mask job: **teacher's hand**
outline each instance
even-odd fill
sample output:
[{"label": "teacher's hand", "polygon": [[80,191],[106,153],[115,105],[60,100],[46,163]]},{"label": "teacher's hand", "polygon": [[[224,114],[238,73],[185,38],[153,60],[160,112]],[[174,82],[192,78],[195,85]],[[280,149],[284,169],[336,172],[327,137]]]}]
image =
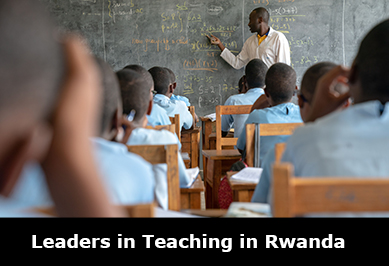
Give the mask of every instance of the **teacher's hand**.
[{"label": "teacher's hand", "polygon": [[220,39],[216,37],[211,34],[211,37],[207,35],[206,36],[210,41],[212,45],[217,45],[221,43]]}]

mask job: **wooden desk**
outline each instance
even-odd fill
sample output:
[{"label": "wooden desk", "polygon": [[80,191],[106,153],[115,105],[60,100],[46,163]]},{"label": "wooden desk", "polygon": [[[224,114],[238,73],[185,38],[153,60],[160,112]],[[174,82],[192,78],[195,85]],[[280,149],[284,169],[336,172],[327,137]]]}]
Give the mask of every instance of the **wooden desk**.
[{"label": "wooden desk", "polygon": [[206,208],[219,208],[218,197],[218,192],[220,185],[220,180],[225,173],[231,168],[232,164],[239,160],[242,157],[238,150],[203,150],[202,153],[205,159],[203,167],[204,171],[203,172],[204,176],[205,188]]},{"label": "wooden desk", "polygon": [[199,174],[196,180],[190,188],[182,188],[180,189],[181,199],[181,209],[201,209],[201,192],[205,191],[203,180],[202,182],[201,178]]},{"label": "wooden desk", "polygon": [[201,127],[196,127],[190,130],[182,130],[181,133],[181,145],[182,143],[181,151],[183,152],[187,152],[190,158],[190,168],[194,168],[199,166],[199,151],[200,147],[199,143],[200,141],[200,137]]},{"label": "wooden desk", "polygon": [[227,172],[227,176],[228,182],[233,192],[233,201],[236,202],[251,202],[251,199],[257,184],[257,183],[240,182],[235,180],[231,180],[231,176],[237,173],[238,172]]},{"label": "wooden desk", "polygon": [[209,135],[214,132],[216,131],[216,121],[212,121],[208,118],[202,117],[200,117],[200,119],[202,123],[202,144],[203,150],[206,150],[213,149],[209,147]]}]

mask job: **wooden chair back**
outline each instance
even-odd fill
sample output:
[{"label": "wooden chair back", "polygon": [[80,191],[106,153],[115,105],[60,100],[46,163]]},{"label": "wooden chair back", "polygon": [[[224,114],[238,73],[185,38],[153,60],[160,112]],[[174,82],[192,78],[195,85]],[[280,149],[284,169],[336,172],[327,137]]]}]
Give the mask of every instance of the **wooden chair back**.
[{"label": "wooden chair back", "polygon": [[284,151],[286,147],[286,143],[278,143],[276,144],[275,145],[275,162],[280,162]]},{"label": "wooden chair back", "polygon": [[231,105],[229,106],[219,105],[217,106],[216,107],[216,150],[222,150],[223,145],[224,146],[232,146],[236,145],[238,138],[230,138],[222,137],[221,116],[223,115],[227,115],[232,114],[230,115],[245,114],[249,114],[251,109],[252,105]]},{"label": "wooden chair back", "polygon": [[146,126],[147,129],[162,130],[167,130],[172,133],[176,133],[176,128],[175,124],[170,124],[172,125],[164,125],[150,126]]},{"label": "wooden chair back", "polygon": [[196,125],[196,117],[195,110],[195,106],[188,106],[188,109],[192,116],[193,120],[193,127],[197,126]]},{"label": "wooden chair back", "polygon": [[178,155],[178,144],[173,144],[171,145],[135,145],[131,146],[127,145],[128,151],[139,155],[147,161],[152,164],[167,164],[167,174],[168,196],[168,206],[169,210],[178,211],[180,210],[180,191],[179,178]]},{"label": "wooden chair back", "polygon": [[[296,128],[303,125],[303,123],[275,123],[271,124],[246,124],[246,162],[249,167],[259,167],[260,163],[259,157],[259,150],[255,151],[255,146],[259,147],[260,141],[260,136],[274,136],[291,135]],[[256,131],[260,131],[257,134]],[[258,156],[255,156],[256,153]]]},{"label": "wooden chair back", "polygon": [[173,117],[169,117],[170,121],[172,125],[175,125],[175,132],[180,142],[181,142],[181,133],[180,118],[179,114],[177,114]]},{"label": "wooden chair back", "polygon": [[293,176],[294,170],[293,165],[289,163],[275,163],[273,169],[273,182],[274,186],[273,201],[274,205],[273,214],[276,217],[293,217],[313,213],[362,212],[374,212],[389,211],[389,179],[376,178],[374,179],[369,178],[331,177],[297,178]]}]

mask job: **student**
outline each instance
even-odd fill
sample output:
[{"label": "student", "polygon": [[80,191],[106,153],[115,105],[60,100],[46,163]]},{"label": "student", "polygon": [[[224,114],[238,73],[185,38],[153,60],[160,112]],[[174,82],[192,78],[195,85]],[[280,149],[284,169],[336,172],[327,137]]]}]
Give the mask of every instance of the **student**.
[{"label": "student", "polygon": [[154,83],[154,88],[157,93],[154,97],[154,104],[158,105],[166,110],[169,117],[174,117],[175,113],[180,115],[180,128],[191,129],[194,123],[193,118],[187,107],[185,103],[181,101],[172,101],[170,98],[174,91],[173,86],[170,81],[171,81],[170,75],[169,71],[165,68],[161,67],[154,67],[148,70],[152,76]]},{"label": "student", "polygon": [[[171,122],[167,113],[165,109],[156,104],[154,104],[153,103],[151,112],[147,117],[147,121],[148,119],[147,125],[150,126],[167,125],[171,125]],[[150,73],[142,73],[145,69],[139,65],[133,64],[134,65],[129,65],[124,68],[125,69],[131,69],[137,71],[141,71],[139,72],[144,74],[143,75],[147,74],[148,75]]]},{"label": "student", "polygon": [[170,82],[173,87],[173,93],[170,98],[172,100],[179,100],[185,102],[186,105],[189,106],[191,105],[188,98],[184,96],[176,95],[174,93],[175,88],[176,90],[177,85],[176,81],[176,77],[174,73],[171,69],[167,68],[165,69],[169,71],[169,72],[171,80]]},{"label": "student", "polygon": [[[108,64],[101,59],[97,59],[102,83],[102,100],[98,136],[91,139],[95,159],[104,184],[109,194],[111,200],[114,204],[123,205],[131,205],[149,203],[154,202],[154,176],[152,165],[139,156],[134,154],[130,153],[125,145],[121,143],[114,142],[122,125],[122,103],[120,95],[120,90],[116,75]],[[43,181],[44,177],[39,168],[30,165],[21,178],[20,182],[16,185],[15,190],[11,197],[19,200],[25,202],[26,206],[49,206],[53,203]]]},{"label": "student", "polygon": [[[267,66],[259,59],[252,59],[247,65],[245,69],[246,82],[247,86],[247,92],[244,94],[236,94],[229,97],[226,101],[224,105],[252,105],[264,92],[263,88],[265,85],[265,77],[268,70]],[[222,135],[226,136],[231,128],[234,127],[234,137],[237,138],[239,137],[242,131],[245,122],[249,114],[245,114],[241,115],[222,115]]]},{"label": "student", "polygon": [[[173,101],[179,100],[185,102],[185,103],[188,107],[191,106],[191,105],[188,98],[184,96],[176,95],[174,94],[174,90],[175,90],[177,85],[176,81],[176,77],[174,73],[171,69],[167,68],[165,68],[169,71],[171,78],[171,83],[173,87],[173,93],[170,98]],[[195,118],[195,123],[199,122],[199,119],[196,113],[194,114]]]},{"label": "student", "polygon": [[0,3],[0,34],[1,38],[0,59],[0,84],[0,121],[2,128],[0,135],[0,210],[1,216],[15,216],[17,212],[12,200],[5,198],[10,195],[26,162],[33,160],[39,161],[45,173],[46,181],[59,216],[73,216],[82,217],[105,216],[110,217],[123,215],[122,210],[115,207],[109,202],[107,194],[102,184],[94,162],[89,140],[96,127],[96,113],[98,109],[99,85],[96,81],[98,76],[96,67],[86,48],[75,37],[67,38],[60,43],[53,22],[39,1],[27,0],[12,1],[5,0]]},{"label": "student", "polygon": [[[389,20],[385,20],[373,28],[362,41],[357,55],[350,70],[340,66],[336,67],[319,80],[307,119],[314,122],[296,130],[287,143],[287,147],[282,158],[283,162],[291,162],[294,166],[296,176],[336,176],[359,177],[388,177],[389,169],[389,156],[388,152],[389,146],[389,108],[388,104],[389,98],[389,79],[387,67],[389,59],[387,48],[389,44]],[[335,93],[333,88],[340,78],[348,81],[349,91],[345,93]],[[331,113],[344,103],[349,96],[353,97],[354,105],[340,112]]]},{"label": "student", "polygon": [[[128,145],[144,145],[177,144],[180,149],[180,145],[177,136],[166,130],[160,130],[146,129],[147,120],[146,115],[151,112],[153,104],[152,89],[153,91],[153,77],[149,74],[145,81],[144,78],[146,77],[130,69],[125,69],[116,73],[119,80],[122,95],[123,105],[123,109],[125,116],[133,112],[133,120],[125,122],[126,127],[126,135],[122,141]],[[167,170],[166,165],[154,165],[156,182],[155,193],[157,202],[164,209],[168,209],[167,180],[166,172]],[[190,181],[185,169],[185,165],[179,152],[178,157],[180,187],[187,187]]]},{"label": "student", "polygon": [[240,69],[246,65],[251,60],[257,58],[263,60],[265,64],[269,67],[277,62],[281,62],[290,65],[290,50],[289,43],[284,34],[271,28],[268,24],[270,16],[267,10],[263,6],[255,9],[250,13],[248,26],[249,26],[251,32],[256,34],[248,38],[244,44],[240,53],[236,56],[229,51],[222,43],[219,38],[212,35],[212,37],[207,36],[212,45],[216,45],[220,48],[221,52],[220,56],[235,69]]},{"label": "student", "polygon": [[[303,121],[307,121],[307,116],[310,111],[312,99],[314,94],[317,82],[321,77],[336,66],[334,63],[328,62],[322,62],[314,65],[307,70],[304,75],[302,79],[300,92],[298,96],[298,102],[299,104],[301,117]],[[258,184],[255,189],[254,193],[251,200],[252,202],[267,203],[269,202],[269,191],[272,181],[272,165],[275,160],[275,150],[273,146],[265,156],[262,163],[262,167],[263,169],[260,180]]]},{"label": "student", "polygon": [[[237,148],[241,151],[245,150],[246,142],[246,130],[245,125],[253,123],[300,123],[302,122],[300,114],[299,107],[291,102],[294,93],[297,89],[296,82],[296,72],[289,66],[283,63],[275,63],[268,71],[266,75],[266,83],[265,94],[271,107],[254,111],[249,115],[243,127],[243,129],[237,143]],[[265,155],[276,143],[285,141],[286,136],[267,136],[265,137],[261,137],[260,146],[260,160],[261,162]]]}]

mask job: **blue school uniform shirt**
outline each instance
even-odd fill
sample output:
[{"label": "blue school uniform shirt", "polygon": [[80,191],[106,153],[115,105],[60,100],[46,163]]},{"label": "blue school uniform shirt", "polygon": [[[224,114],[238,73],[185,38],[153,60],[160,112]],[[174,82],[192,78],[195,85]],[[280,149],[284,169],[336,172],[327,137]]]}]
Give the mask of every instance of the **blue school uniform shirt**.
[{"label": "blue school uniform shirt", "polygon": [[[299,106],[293,103],[288,103],[280,104],[275,106],[263,109],[258,109],[251,112],[244,125],[240,136],[237,143],[237,148],[244,151],[246,144],[246,129],[245,125],[248,124],[259,123],[257,124],[266,123],[302,123]],[[290,136],[262,136],[260,139],[260,161],[262,161],[267,152],[277,143],[281,142],[285,142]]]},{"label": "blue school uniform shirt", "polygon": [[251,199],[251,202],[263,203],[268,203],[269,201],[269,195],[270,188],[272,181],[272,164],[274,163],[275,159],[275,149],[273,146],[265,155],[261,164],[261,168],[263,169],[260,179],[255,189]]},{"label": "blue school uniform shirt", "polygon": [[161,107],[157,104],[153,104],[152,110],[150,114],[151,115],[147,115],[148,123],[147,125],[153,126],[164,125],[170,125],[171,123],[169,117],[166,112],[166,110]]},{"label": "blue school uniform shirt", "polygon": [[[294,175],[298,177],[336,177],[387,178],[389,171],[389,134],[389,103],[383,105],[378,101],[371,101],[363,103],[357,104],[344,110],[335,112],[318,119],[312,123],[308,123],[303,127],[297,129],[287,142],[282,161],[292,163],[294,167]],[[389,212],[365,213],[332,213],[312,214],[307,216],[325,216],[357,217],[388,216]],[[272,200],[273,190],[272,183],[270,183],[270,191],[268,197],[268,201],[272,207]]]},{"label": "blue school uniform shirt", "polygon": [[156,94],[154,97],[154,104],[156,104],[163,108],[166,112],[169,117],[174,117],[175,113],[180,115],[180,124],[181,128],[184,127],[185,129],[189,129],[192,127],[193,123],[193,118],[187,107],[185,103],[181,101],[176,101],[172,100],[166,96],[161,94]]},{"label": "blue school uniform shirt", "polygon": [[[180,150],[181,145],[176,135],[166,130],[158,130],[141,128],[137,128],[131,132],[127,145],[159,145],[178,144]],[[167,179],[167,164],[159,164],[154,166],[154,171],[156,182],[155,192],[156,198],[160,206],[164,209],[168,209]],[[190,182],[190,178],[187,174],[185,164],[180,153],[178,153],[178,163],[179,171],[180,187],[187,187]]]},{"label": "blue school uniform shirt", "polygon": [[188,98],[187,97],[173,94],[172,95],[170,99],[173,100],[178,100],[182,101],[187,105],[185,106],[190,106],[190,103]]},{"label": "blue school uniform shirt", "polygon": [[[287,142],[287,146],[283,155],[282,161],[291,162],[294,166],[295,172],[295,176],[333,176],[366,177],[389,177],[389,171],[389,102],[384,106],[378,101],[371,101],[363,103],[357,104],[342,111],[335,112],[297,129]],[[383,108],[383,114],[379,113]]]},{"label": "blue school uniform shirt", "polygon": [[[263,94],[264,94],[264,90],[261,88],[253,88],[242,94],[238,94],[230,96],[226,101],[224,105],[253,105],[258,98]],[[234,126],[234,137],[237,138],[239,137],[244,126],[244,124],[249,114],[243,114],[239,115],[222,115],[222,131],[227,132]]]},{"label": "blue school uniform shirt", "polygon": [[[101,138],[91,138],[93,146],[95,159],[103,183],[112,202],[116,204],[129,205],[146,203],[150,203],[154,201],[154,189],[155,185],[154,176],[152,165],[139,156],[129,152],[124,144],[108,141]],[[49,206],[53,204],[45,179],[44,173],[38,164],[30,163],[25,168],[11,196],[14,199],[24,203],[28,206]]]}]

